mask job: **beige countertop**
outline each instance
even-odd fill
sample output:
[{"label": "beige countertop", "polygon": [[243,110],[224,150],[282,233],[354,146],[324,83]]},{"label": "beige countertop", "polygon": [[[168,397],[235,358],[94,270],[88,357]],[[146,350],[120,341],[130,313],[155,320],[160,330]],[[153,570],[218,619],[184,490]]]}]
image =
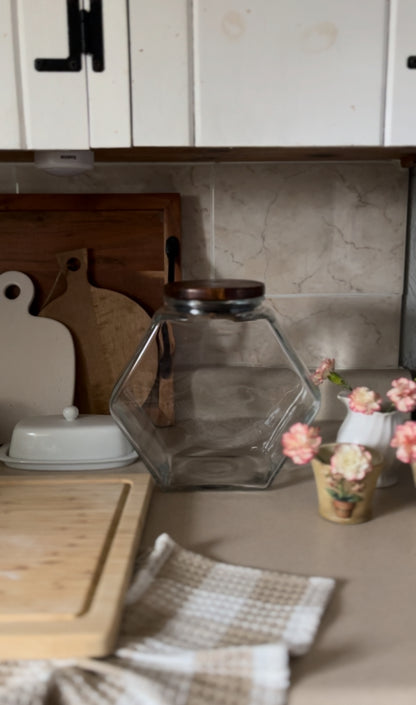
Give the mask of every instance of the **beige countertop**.
[{"label": "beige countertop", "polygon": [[269,490],[251,491],[161,492],[155,488],[141,544],[149,547],[160,533],[167,532],[184,547],[201,553],[213,559],[249,566],[336,578],[336,588],[324,616],[315,643],[307,655],[292,659],[289,705],[391,705],[414,705],[416,701],[416,491],[409,467],[401,465],[397,486],[376,490],[372,521],[358,525],[338,525],[322,519],[318,514],[314,481],[310,467],[294,467],[286,464]]}]

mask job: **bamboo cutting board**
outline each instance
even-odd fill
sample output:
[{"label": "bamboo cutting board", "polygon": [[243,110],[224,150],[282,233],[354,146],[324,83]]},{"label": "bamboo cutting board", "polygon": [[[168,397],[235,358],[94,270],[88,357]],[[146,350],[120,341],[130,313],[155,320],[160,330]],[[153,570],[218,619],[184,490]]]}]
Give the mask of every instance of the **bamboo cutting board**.
[{"label": "bamboo cutting board", "polygon": [[6,471],[0,478],[0,659],[98,657],[111,653],[117,638],[124,598],[144,522],[153,482],[147,472],[134,472],[131,465],[127,473],[120,470],[107,473],[48,473],[14,474]]}]

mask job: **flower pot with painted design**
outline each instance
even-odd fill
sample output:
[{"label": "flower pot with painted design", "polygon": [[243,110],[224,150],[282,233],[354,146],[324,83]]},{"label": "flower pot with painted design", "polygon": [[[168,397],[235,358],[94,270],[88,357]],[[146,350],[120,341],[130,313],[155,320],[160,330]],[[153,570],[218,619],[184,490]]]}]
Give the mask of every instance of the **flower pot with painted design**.
[{"label": "flower pot with painted design", "polygon": [[[348,443],[340,444],[322,444],[316,457],[312,459],[311,463],[314,474],[318,498],[319,514],[324,518],[330,521],[343,524],[356,524],[368,521],[372,516],[372,508],[373,496],[377,481],[382,465],[382,455],[376,450]],[[331,465],[331,460],[336,450],[341,462],[338,466]]]}]

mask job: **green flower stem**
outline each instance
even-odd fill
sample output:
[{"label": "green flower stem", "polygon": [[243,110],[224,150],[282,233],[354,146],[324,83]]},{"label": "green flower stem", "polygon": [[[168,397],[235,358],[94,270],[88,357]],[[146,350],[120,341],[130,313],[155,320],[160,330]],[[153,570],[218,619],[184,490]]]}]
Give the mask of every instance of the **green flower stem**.
[{"label": "green flower stem", "polygon": [[352,391],[352,387],[336,372],[332,371],[328,373],[328,380],[337,385],[342,386],[349,390],[350,391]]}]

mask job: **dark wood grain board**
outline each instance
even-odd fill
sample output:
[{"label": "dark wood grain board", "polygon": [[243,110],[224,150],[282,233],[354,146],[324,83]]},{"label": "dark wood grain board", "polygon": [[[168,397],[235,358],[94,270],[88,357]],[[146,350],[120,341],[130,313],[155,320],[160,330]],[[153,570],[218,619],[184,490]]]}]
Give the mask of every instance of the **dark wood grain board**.
[{"label": "dark wood grain board", "polygon": [[[179,194],[72,194],[59,195],[38,194],[0,195],[0,271],[19,270],[30,276],[37,292],[30,312],[38,313],[53,290],[53,300],[65,291],[65,280],[61,276],[56,283],[58,271],[57,253],[68,250],[87,248],[89,261],[89,281],[96,286],[120,292],[141,304],[150,315],[163,303],[163,284],[167,281],[168,263],[165,251],[165,243],[168,237],[175,236],[180,240],[180,227],[181,211]],[[176,261],[175,278],[180,278],[180,262]]]}]

